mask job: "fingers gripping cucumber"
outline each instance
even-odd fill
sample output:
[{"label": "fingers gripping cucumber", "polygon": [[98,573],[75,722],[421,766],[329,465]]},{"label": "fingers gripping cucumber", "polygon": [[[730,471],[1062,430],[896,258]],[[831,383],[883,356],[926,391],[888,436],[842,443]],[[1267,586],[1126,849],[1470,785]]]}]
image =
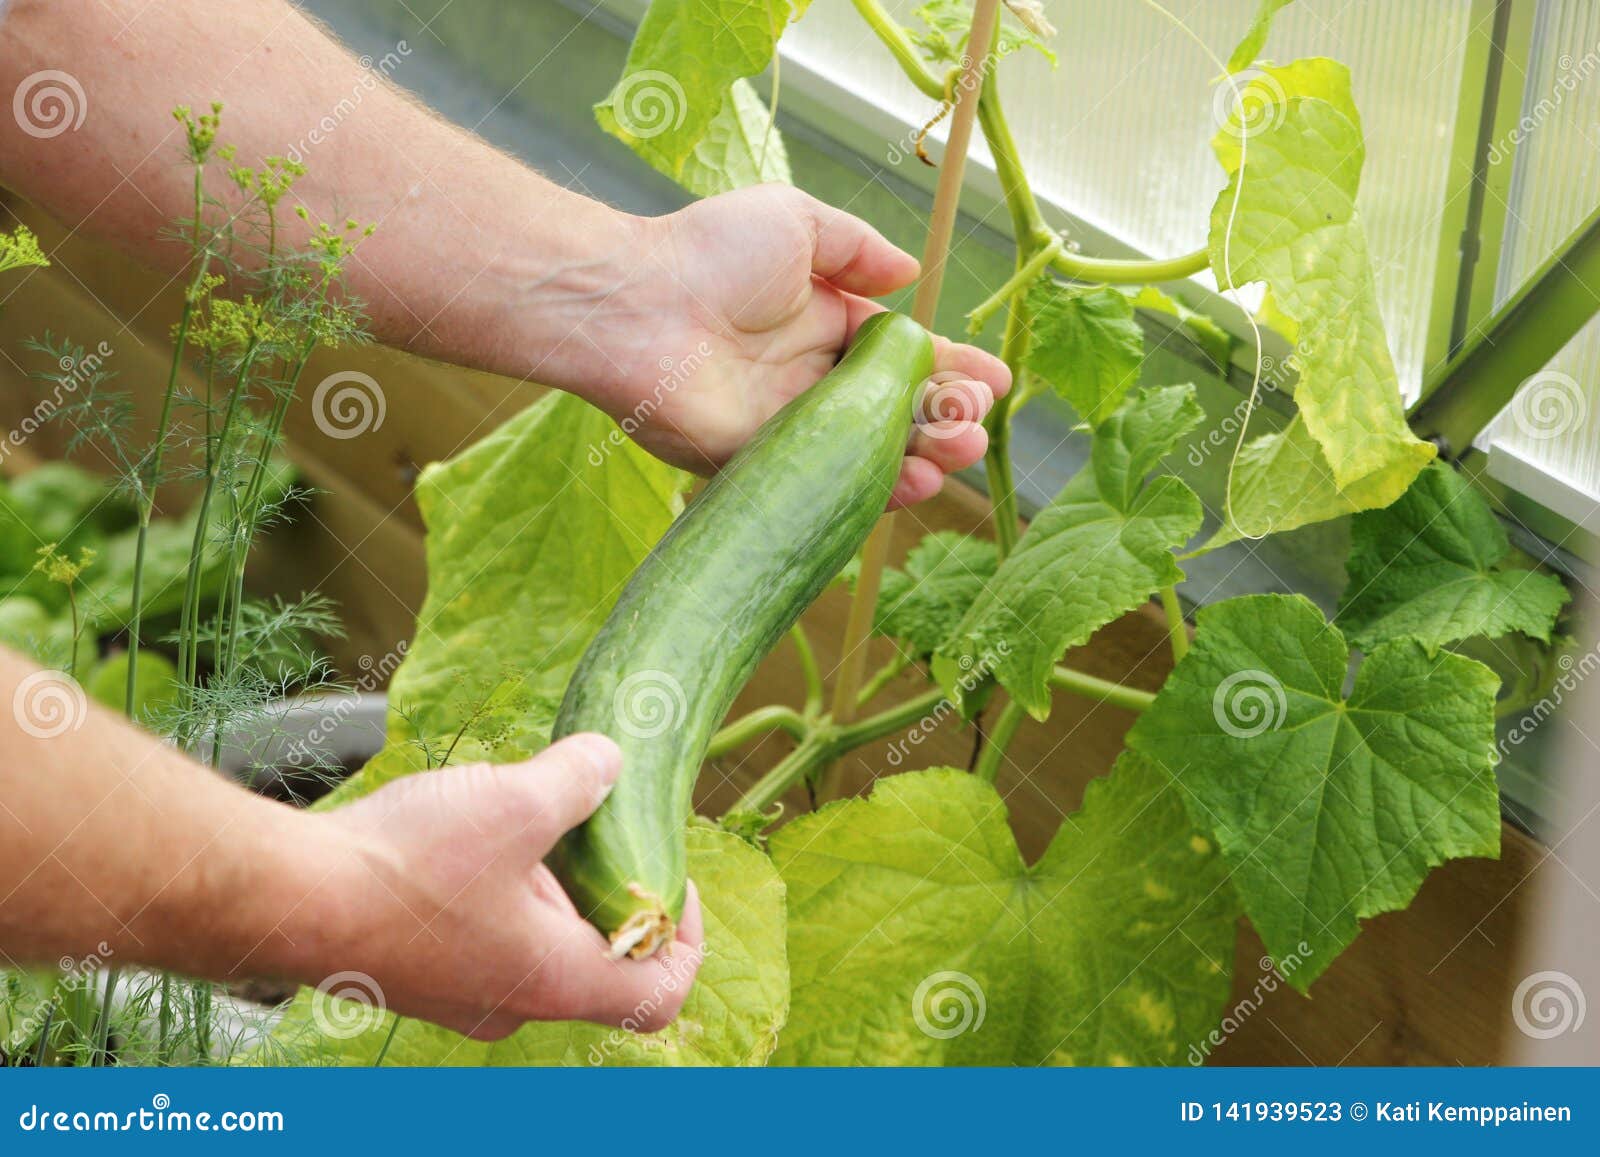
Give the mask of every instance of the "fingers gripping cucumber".
[{"label": "fingers gripping cucumber", "polygon": [[754,669],[861,545],[885,507],[900,467],[911,424],[916,390],[932,371],[933,347],[927,332],[904,316],[885,312],[866,321],[839,366],[767,421],[676,521],[639,566],[574,672],[551,738],[589,731],[607,734],[623,748],[622,772],[611,794],[591,818],[560,841],[547,861],[581,912],[610,937],[616,956],[647,957],[672,939],[685,896],[685,829],[692,793],[710,738]]}]

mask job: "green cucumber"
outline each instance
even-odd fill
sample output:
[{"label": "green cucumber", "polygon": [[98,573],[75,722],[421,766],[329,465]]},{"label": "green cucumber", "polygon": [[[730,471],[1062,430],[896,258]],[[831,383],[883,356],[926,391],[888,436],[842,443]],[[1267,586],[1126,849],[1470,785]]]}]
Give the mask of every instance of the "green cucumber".
[{"label": "green cucumber", "polygon": [[836,369],[769,419],[679,517],[634,573],[575,670],[554,726],[553,739],[584,731],[607,734],[623,749],[622,772],[610,795],[590,819],[563,838],[546,860],[580,911],[610,938],[615,956],[647,957],[672,940],[685,897],[685,833],[694,787],[710,738],[755,668],[860,547],[886,506],[900,468],[911,425],[917,388],[932,372],[933,350],[927,331],[904,316],[885,312],[866,321]]}]

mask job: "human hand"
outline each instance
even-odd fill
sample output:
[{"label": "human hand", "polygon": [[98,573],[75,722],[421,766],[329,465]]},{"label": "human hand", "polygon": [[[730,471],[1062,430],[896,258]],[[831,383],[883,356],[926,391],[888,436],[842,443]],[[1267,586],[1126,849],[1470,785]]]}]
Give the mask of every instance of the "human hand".
[{"label": "human hand", "polygon": [[356,923],[349,938],[360,967],[376,980],[391,1011],[435,1022],[477,1039],[500,1039],[530,1020],[582,1019],[644,1031],[660,1029],[676,1018],[703,956],[701,911],[692,881],[674,946],[648,961],[612,960],[604,936],[582,918],[541,860],[561,835],[588,817],[609,791],[621,767],[615,743],[600,735],[575,735],[519,765],[470,765],[409,776],[317,819],[336,828],[358,848],[363,869],[349,875],[362,899],[345,915]]},{"label": "human hand", "polygon": [[[602,375],[607,385],[586,395],[616,418],[647,451],[699,474],[717,470],[778,408],[829,372],[861,322],[883,308],[868,299],[907,286],[918,274],[918,263],[863,222],[786,185],[763,185],[702,200],[666,217],[636,221],[640,235],[628,250],[635,272],[624,287],[608,295],[585,327],[610,364]],[[922,404],[890,506],[909,505],[937,494],[946,473],[977,463],[988,444],[981,420],[995,398],[1010,389],[1010,372],[1001,361],[975,347],[936,339],[936,400]]]}]

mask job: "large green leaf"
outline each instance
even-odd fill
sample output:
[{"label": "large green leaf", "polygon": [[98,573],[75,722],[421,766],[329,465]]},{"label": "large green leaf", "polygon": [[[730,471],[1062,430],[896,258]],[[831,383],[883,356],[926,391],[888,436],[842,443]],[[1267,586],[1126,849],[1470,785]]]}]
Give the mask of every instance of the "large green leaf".
[{"label": "large green leaf", "polygon": [[904,640],[919,654],[930,654],[944,644],[994,575],[999,562],[993,542],[952,531],[937,531],[926,536],[906,557],[904,569],[888,568],[883,571],[873,627],[880,634]]},{"label": "large green leaf", "polygon": [[1365,149],[1344,66],[1314,58],[1263,70],[1249,81],[1213,145],[1230,178],[1212,210],[1210,234],[1212,265],[1223,288],[1263,280],[1270,291],[1271,314],[1294,341],[1300,429],[1259,441],[1235,478],[1224,537],[1253,537],[1393,500],[1433,455],[1433,447],[1417,439],[1406,423],[1396,376],[1383,327],[1365,234],[1355,203]]},{"label": "large green leaf", "polygon": [[1174,1064],[1213,1027],[1228,991],[1237,909],[1214,846],[1194,831],[1181,802],[1157,771],[1126,755],[1108,777],[1094,782],[1037,865],[1025,866],[1007,823],[1005,805],[991,786],[966,773],[945,769],[898,775],[880,781],[869,799],[842,802],[796,820],[771,838],[772,854],[788,887],[792,1009],[776,1061],[794,1064]]},{"label": "large green leaf", "polygon": [[1515,630],[1548,642],[1556,617],[1570,596],[1557,576],[1502,565],[1511,550],[1507,536],[1484,497],[1451,467],[1438,463],[1425,470],[1404,496],[1387,508],[1358,515],[1352,522],[1352,543],[1347,565],[1349,582],[1339,607],[1339,622],[1354,644],[1366,650],[1391,639],[1413,638],[1431,649],[1474,636],[1496,637]]},{"label": "large green leaf", "polygon": [[542,748],[571,671],[632,572],[679,511],[686,476],[650,457],[621,435],[612,419],[568,394],[551,393],[457,457],[426,469],[417,483],[417,500],[427,526],[428,590],[411,647],[390,683],[390,745],[424,743],[442,751],[466,725],[453,762],[526,756]]},{"label": "large green leaf", "polygon": [[1134,316],[1134,304],[1129,295],[1110,287],[1082,290],[1045,279],[1030,291],[1033,318],[1025,366],[1069,402],[1083,419],[1095,427],[1113,415],[1136,383],[1144,354],[1144,333]]},{"label": "large green leaf", "polygon": [[679,176],[680,184],[696,195],[707,196],[758,183],[769,182],[793,183],[784,140],[774,124],[769,109],[748,81],[741,79],[732,84],[721,110],[686,161]]},{"label": "large green leaf", "polygon": [[[788,0],[653,0],[634,37],[621,79],[595,110],[600,126],[623,141],[659,171],[700,191],[719,191],[746,182],[756,157],[737,138],[755,135],[747,120],[755,115],[753,91],[739,97],[733,90],[737,81],[761,73],[772,59],[776,42],[794,9]],[[707,153],[696,153],[709,134],[714,135]],[[766,110],[760,109],[761,138],[765,139]]]},{"label": "large green leaf", "polygon": [[1128,736],[1129,746],[1163,767],[1183,793],[1195,821],[1214,833],[1230,865],[1242,903],[1273,955],[1302,957],[1289,981],[1305,989],[1359,933],[1359,919],[1408,905],[1430,868],[1456,856],[1496,856],[1501,832],[1493,767],[1495,675],[1480,663],[1447,652],[1432,656],[1414,642],[1385,643],[1361,663],[1348,699],[1343,693],[1351,654],[1343,638],[1308,600],[1298,596],[1263,595],[1234,598],[1199,611],[1195,643]]},{"label": "large green leaf", "polygon": [[[774,1049],[789,1003],[789,979],[784,957],[785,925],[784,887],[768,858],[734,835],[696,824],[688,831],[689,869],[700,892],[706,924],[706,956],[678,1019],[664,1031],[643,1035],[582,1022],[531,1023],[500,1042],[477,1042],[420,1020],[402,1019],[384,1056],[384,1064],[408,1066],[640,1065],[670,1066],[763,1064]],[[329,1005],[329,998],[307,988],[298,995],[259,1060],[285,1056],[300,1062],[372,1066],[383,1048],[396,1019],[353,1006],[342,1009]]]},{"label": "large green leaf", "polygon": [[1183,482],[1168,474],[1143,482],[1181,437],[1203,420],[1191,385],[1145,389],[1095,431],[1091,461],[1033,521],[935,661],[935,674],[948,690],[964,698],[976,680],[992,674],[1035,718],[1046,718],[1051,705],[1047,679],[1065,649],[1085,642],[1094,631],[1140,605],[1155,591],[1184,578],[1171,553],[1197,531],[1204,515],[1198,498]]},{"label": "large green leaf", "polygon": [[1435,456],[1435,446],[1425,442],[1413,443],[1391,463],[1343,488],[1336,483],[1323,451],[1306,429],[1303,419],[1297,414],[1283,431],[1256,438],[1242,448],[1232,471],[1228,517],[1207,545],[1214,548],[1244,537],[1254,539],[1368,509],[1382,508],[1397,500]]}]

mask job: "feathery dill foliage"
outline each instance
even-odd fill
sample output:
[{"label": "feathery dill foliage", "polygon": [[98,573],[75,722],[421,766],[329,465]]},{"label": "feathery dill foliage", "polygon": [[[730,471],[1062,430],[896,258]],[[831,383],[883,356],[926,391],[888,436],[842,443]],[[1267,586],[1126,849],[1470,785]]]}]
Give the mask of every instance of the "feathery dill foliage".
[{"label": "feathery dill foliage", "polygon": [[24,226],[19,226],[9,234],[0,232],[0,273],[26,267],[48,267],[50,263],[42,251],[34,234]]},{"label": "feathery dill foliage", "polygon": [[[192,210],[163,233],[188,250],[189,262],[164,390],[154,414],[140,414],[103,354],[49,333],[27,346],[51,361],[36,377],[49,387],[37,413],[65,427],[69,454],[92,448],[138,516],[120,571],[89,551],[70,558],[53,543],[42,551],[38,570],[67,588],[75,641],[81,630],[120,635],[128,648],[123,707],[185,749],[214,762],[232,736],[270,734],[278,702],[291,693],[340,686],[316,640],[342,633],[333,603],[318,594],[263,602],[246,595],[244,580],[251,550],[266,529],[287,519],[308,492],[296,485],[281,451],[286,414],[314,351],[367,341],[364,314],[344,287],[345,265],[371,227],[313,222],[304,206],[291,206],[302,164],[272,156],[251,167],[220,141],[221,104],[204,113],[174,109],[192,179]],[[204,1063],[253,1045],[259,1035],[211,983],[144,974],[119,975],[115,960],[94,961],[89,968],[0,973],[0,1064]],[[149,687],[140,681],[140,651],[156,643],[175,652],[177,690],[157,708],[139,710]],[[0,238],[0,270],[48,263],[31,233],[22,228]]]}]

